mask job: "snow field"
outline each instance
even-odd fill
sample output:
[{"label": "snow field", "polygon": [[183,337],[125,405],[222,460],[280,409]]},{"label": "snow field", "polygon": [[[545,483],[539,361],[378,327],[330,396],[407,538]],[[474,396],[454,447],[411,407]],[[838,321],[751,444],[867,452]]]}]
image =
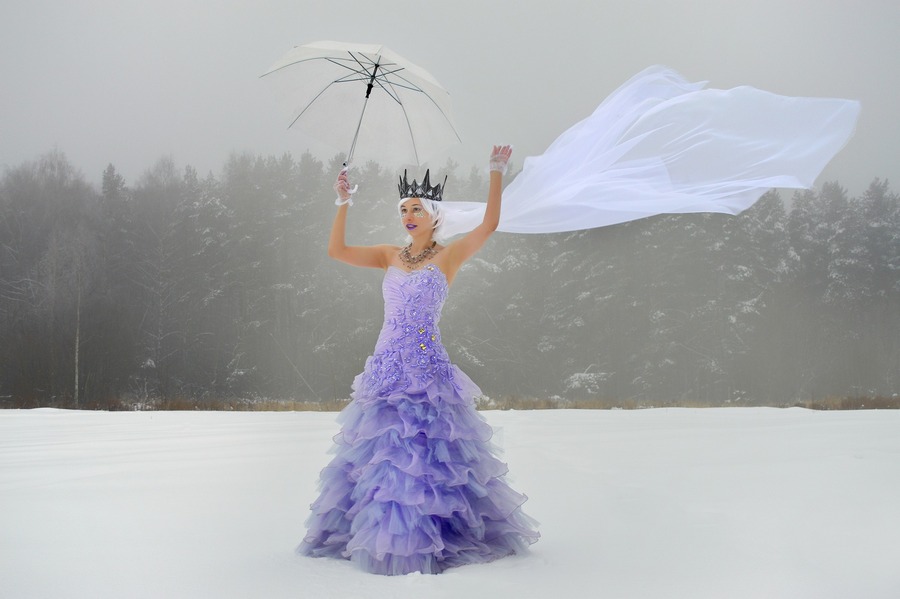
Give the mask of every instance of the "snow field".
[{"label": "snow field", "polygon": [[530,496],[524,510],[541,522],[542,538],[528,554],[430,576],[379,577],[356,571],[346,562],[297,557],[292,551],[303,535],[308,506],[316,496],[316,482],[337,428],[334,413],[134,412],[113,413],[48,410],[0,411],[0,594],[4,597],[155,597],[451,598],[543,597],[574,598],[886,598],[900,596],[900,411],[816,412],[801,409],[733,408],[624,411],[581,411],[573,410],[484,412],[506,454],[512,486]]}]

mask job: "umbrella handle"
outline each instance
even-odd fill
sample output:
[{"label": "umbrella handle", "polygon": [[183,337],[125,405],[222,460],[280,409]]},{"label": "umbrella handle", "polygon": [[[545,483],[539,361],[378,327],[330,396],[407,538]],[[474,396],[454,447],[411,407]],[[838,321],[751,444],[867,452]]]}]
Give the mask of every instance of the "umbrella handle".
[{"label": "umbrella handle", "polygon": [[[352,198],[343,199],[338,196],[335,201],[335,205],[340,206],[344,204],[353,205]],[[348,191],[351,196],[357,192],[359,186],[357,183],[353,188],[348,190]],[[343,167],[339,174],[346,173],[349,169],[348,163],[343,163]]]}]

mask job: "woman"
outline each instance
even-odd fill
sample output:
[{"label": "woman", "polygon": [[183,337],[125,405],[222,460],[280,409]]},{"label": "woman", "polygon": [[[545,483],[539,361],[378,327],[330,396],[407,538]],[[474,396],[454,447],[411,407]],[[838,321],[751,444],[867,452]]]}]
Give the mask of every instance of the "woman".
[{"label": "woman", "polygon": [[519,510],[526,498],[512,490],[503,479],[507,467],[494,456],[489,441],[492,429],[475,410],[474,399],[481,391],[463,372],[450,363],[437,326],[447,291],[460,267],[482,247],[499,224],[502,181],[511,152],[510,146],[494,146],[490,160],[490,189],[482,223],[449,245],[439,245],[443,185],[431,186],[427,172],[422,184],[401,179],[399,208],[402,225],[412,239],[407,246],[348,246],[345,242],[345,226],[351,191],[346,172],[342,172],[335,185],[340,203],[329,241],[328,256],[352,265],[384,269],[385,320],[373,354],[354,383],[352,400],[339,417],[341,432],[336,438],[336,456],[320,476],[321,495],[312,506],[308,533],[298,550],[303,555],[348,558],[366,571],[382,574],[437,573],[454,566],[486,562],[521,551],[539,538],[534,521]]}]

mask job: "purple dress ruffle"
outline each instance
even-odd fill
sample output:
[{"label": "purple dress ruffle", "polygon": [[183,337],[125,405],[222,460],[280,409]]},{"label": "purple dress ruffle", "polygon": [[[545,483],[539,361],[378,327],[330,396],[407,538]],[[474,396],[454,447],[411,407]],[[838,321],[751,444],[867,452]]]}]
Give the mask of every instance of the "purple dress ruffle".
[{"label": "purple dress ruffle", "polygon": [[494,454],[491,428],[475,409],[474,398],[482,392],[460,369],[450,363],[437,326],[448,289],[446,277],[432,264],[408,274],[392,266],[387,270],[383,284],[386,317],[373,354],[353,384],[352,402],[340,413],[341,432],[335,437],[334,458],[320,475],[320,496],[312,505],[307,534],[297,551],[303,555],[349,559],[366,571],[380,574],[437,573],[454,566],[491,561],[521,551],[538,540],[537,523],[519,509],[527,498],[511,489],[503,478],[508,468]]}]

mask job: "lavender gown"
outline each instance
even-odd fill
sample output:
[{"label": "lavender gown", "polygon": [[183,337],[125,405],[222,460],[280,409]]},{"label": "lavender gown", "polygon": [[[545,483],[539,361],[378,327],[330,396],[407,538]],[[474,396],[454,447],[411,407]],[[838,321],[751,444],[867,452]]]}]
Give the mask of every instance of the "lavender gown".
[{"label": "lavender gown", "polygon": [[366,571],[380,574],[437,573],[454,566],[486,562],[521,551],[539,538],[535,522],[519,509],[527,498],[511,489],[503,479],[507,466],[492,454],[491,428],[474,408],[474,397],[481,394],[477,386],[457,367],[450,363],[437,326],[448,289],[446,277],[434,264],[408,274],[395,267],[389,267],[382,282],[386,316],[374,352],[353,384],[352,401],[339,416],[342,431],[335,437],[334,458],[321,474],[319,498],[312,504],[307,533],[297,552],[310,556],[349,559]]}]

